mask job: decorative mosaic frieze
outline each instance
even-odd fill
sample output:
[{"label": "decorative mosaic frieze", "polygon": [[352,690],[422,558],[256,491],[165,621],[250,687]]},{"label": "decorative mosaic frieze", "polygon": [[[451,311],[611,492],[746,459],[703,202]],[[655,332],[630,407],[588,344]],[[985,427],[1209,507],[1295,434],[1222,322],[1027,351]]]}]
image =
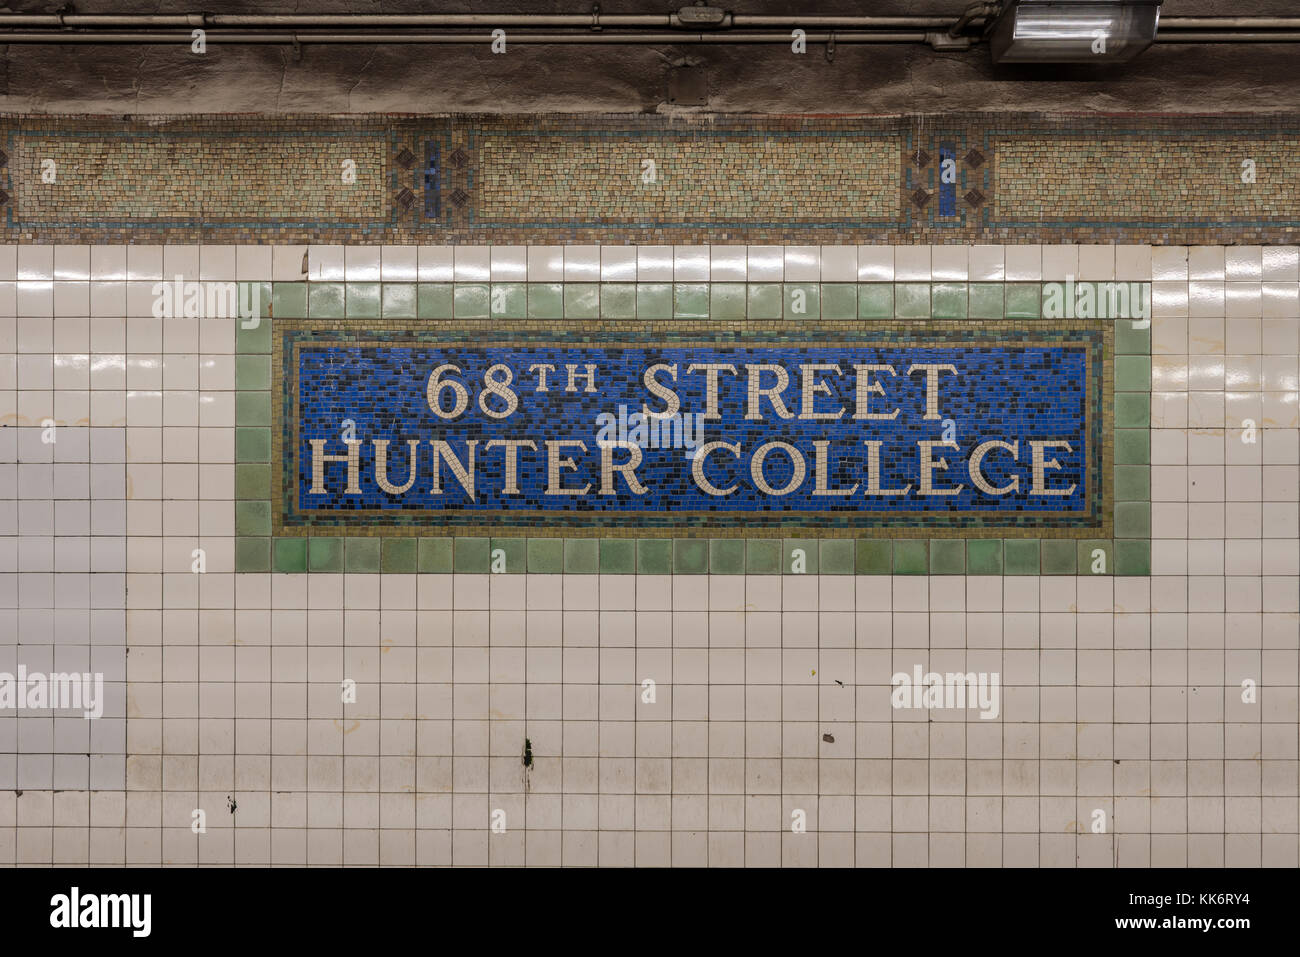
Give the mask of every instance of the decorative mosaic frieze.
[{"label": "decorative mosaic frieze", "polygon": [[1300,125],[1295,117],[978,115],[825,117],[609,115],[284,117],[150,117],[22,116],[0,119],[0,241],[113,243],[129,236],[132,242],[479,244],[933,244],[1006,242],[1207,244],[1292,241],[1300,222],[1296,194]]},{"label": "decorative mosaic frieze", "polygon": [[[236,561],[240,570],[475,571],[745,572],[783,571],[793,550],[805,571],[811,554],[825,573],[891,574],[1147,574],[1150,562],[1150,286],[1145,283],[1068,283],[274,283],[264,321],[240,323],[238,349]],[[863,424],[799,418],[810,383],[813,410],[859,410],[859,389],[842,372],[861,365],[895,365],[866,381],[867,408],[897,398],[898,421],[870,421],[881,451],[878,488],[920,487],[920,441],[943,442],[946,427],[958,448],[930,445],[931,489],[964,485],[963,498],[916,511],[885,502],[813,510],[817,490],[871,485],[870,449],[821,432],[858,432]],[[690,449],[635,436],[628,414],[644,405],[665,412],[664,386],[673,385],[682,413],[709,410],[708,374],[684,374],[685,354],[693,364],[770,366],[787,372],[757,379],[762,421],[750,420],[750,379],[718,372],[716,437],[743,450],[710,449],[698,482]],[[974,450],[993,440],[1020,447],[987,446],[975,472],[994,491],[1016,483],[1019,500],[981,509],[970,463]],[[944,380],[937,390],[897,370],[920,362],[966,369],[970,384]],[[770,444],[759,472],[770,490],[782,489],[797,476],[798,460],[773,442],[796,448],[805,468],[787,497],[766,492],[753,477],[753,450]],[[1069,500],[1030,510],[1026,490],[1072,487]],[[603,461],[605,442],[637,442],[642,461],[630,472],[621,453]],[[1042,429],[1068,432],[1069,451],[1030,447]],[[737,504],[697,508],[708,492],[735,484]],[[586,487],[589,495],[553,506],[545,489]],[[842,376],[803,376],[802,365],[840,364]],[[675,365],[678,378],[656,373],[657,392],[646,390],[646,368]],[[655,491],[648,509],[633,501],[631,478]],[[547,448],[555,440],[584,442],[587,451]],[[547,366],[547,393],[539,393],[538,366]],[[473,499],[467,454],[475,442]],[[612,487],[609,503],[596,503],[602,484]],[[504,444],[516,442],[513,472]],[[897,439],[911,455],[884,447]],[[669,441],[687,438],[684,421]],[[773,393],[790,417],[777,416]]]}]

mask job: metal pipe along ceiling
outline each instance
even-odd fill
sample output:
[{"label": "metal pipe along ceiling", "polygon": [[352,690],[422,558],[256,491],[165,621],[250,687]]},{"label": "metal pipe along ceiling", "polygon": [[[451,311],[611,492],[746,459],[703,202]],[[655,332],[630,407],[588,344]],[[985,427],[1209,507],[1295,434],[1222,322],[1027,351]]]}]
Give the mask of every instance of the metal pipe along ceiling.
[{"label": "metal pipe along ceiling", "polygon": [[[789,15],[742,15],[714,7],[696,6],[660,14],[601,14],[598,7],[582,14],[75,14],[0,14],[0,44],[190,44],[193,30],[204,29],[206,42],[232,44],[480,44],[492,40],[485,30],[509,30],[508,43],[621,45],[640,44],[774,44],[791,42],[790,30],[803,29],[809,43],[865,44],[926,43],[944,50],[962,50],[977,42],[1000,5],[986,1],[969,6],[960,16],[916,17]],[[1226,17],[1162,18],[1156,42],[1164,44],[1300,42],[1300,17]]]},{"label": "metal pipe along ceiling", "polygon": [[[589,34],[554,34],[514,33],[507,36],[510,44],[570,44],[599,45],[651,44],[790,44],[791,33],[749,33],[718,35],[682,32],[602,33]],[[253,44],[417,44],[421,43],[486,45],[492,39],[488,34],[356,33],[230,33],[208,32],[205,39],[210,43]],[[0,45],[8,43],[144,44],[191,43],[190,34],[154,33],[83,34],[79,33],[0,34]],[[808,43],[923,43],[927,41],[927,33],[813,32],[805,32]]]},{"label": "metal pipe along ceiling", "polygon": [[[512,27],[640,27],[663,28],[706,24],[741,27],[820,26],[830,28],[945,28],[956,22],[958,17],[882,17],[864,16],[736,15],[713,8],[686,8],[685,18],[679,13],[641,15],[588,13],[580,14],[290,14],[256,15],[193,14],[159,15],[0,14],[0,24],[12,27],[136,29],[145,28],[259,28],[302,29],[306,28],[487,27],[501,28]],[[692,9],[715,12],[691,15]]]}]

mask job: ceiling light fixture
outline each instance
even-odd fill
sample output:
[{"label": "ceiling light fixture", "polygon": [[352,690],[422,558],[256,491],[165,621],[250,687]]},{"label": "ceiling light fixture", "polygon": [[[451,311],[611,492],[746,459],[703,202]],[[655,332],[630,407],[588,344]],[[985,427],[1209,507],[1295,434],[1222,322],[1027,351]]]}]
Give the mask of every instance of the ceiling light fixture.
[{"label": "ceiling light fixture", "polygon": [[1151,45],[1156,36],[1161,0],[1009,0],[993,24],[989,38],[994,63],[1104,63],[1128,61]]}]

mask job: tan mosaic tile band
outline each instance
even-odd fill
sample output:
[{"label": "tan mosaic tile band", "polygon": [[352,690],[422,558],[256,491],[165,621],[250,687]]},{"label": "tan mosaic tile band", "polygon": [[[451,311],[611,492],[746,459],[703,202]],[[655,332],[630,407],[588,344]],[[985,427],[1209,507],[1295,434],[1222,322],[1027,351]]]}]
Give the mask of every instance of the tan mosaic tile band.
[{"label": "tan mosaic tile band", "polygon": [[368,221],[383,216],[387,203],[385,181],[386,141],[373,136],[320,138],[310,135],[258,139],[168,133],[160,136],[26,136],[18,137],[14,160],[16,218],[25,223],[61,223],[75,220],[150,222],[173,220],[264,220],[268,207],[282,213],[294,209],[305,220],[348,222]]},{"label": "tan mosaic tile band", "polygon": [[1022,137],[993,138],[997,180],[996,215],[1000,220],[1021,222],[1084,221],[1104,223],[1131,221],[1165,221],[1300,218],[1300,170],[1295,161],[1300,154],[1300,136],[1262,138],[1257,135],[1206,138],[1186,133],[1162,138],[1158,143],[1127,137],[1064,136],[1036,141]]},{"label": "tan mosaic tile band", "polygon": [[752,221],[834,222],[850,211],[855,219],[892,220],[897,214],[899,137],[703,136],[688,131],[676,136],[623,136],[584,141],[568,137],[525,135],[486,135],[478,148],[480,197],[475,217],[478,222],[505,225],[530,222],[589,222],[595,209],[612,224]]}]

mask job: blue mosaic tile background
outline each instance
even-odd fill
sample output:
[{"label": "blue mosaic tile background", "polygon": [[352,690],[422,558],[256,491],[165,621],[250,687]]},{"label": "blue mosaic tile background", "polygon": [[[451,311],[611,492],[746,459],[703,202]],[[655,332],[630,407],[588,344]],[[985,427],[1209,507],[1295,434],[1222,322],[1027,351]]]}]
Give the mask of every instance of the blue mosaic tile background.
[{"label": "blue mosaic tile background", "polygon": [[[988,513],[1008,517],[1024,512],[1087,513],[1088,373],[1085,347],[876,347],[861,345],[791,347],[505,347],[321,345],[302,343],[298,363],[298,508],[329,513],[369,510],[604,512],[750,512]],[[720,489],[738,484],[737,492],[722,498],[706,495],[693,481],[688,448],[645,448],[636,474],[650,492],[632,495],[621,475],[615,474],[616,495],[600,495],[599,414],[663,407],[643,386],[642,372],[653,363],[677,363],[682,412],[705,410],[705,375],[684,373],[687,365],[709,362],[735,364],[743,374],[720,376],[720,421],[705,422],[703,438],[741,444],[739,461],[723,448],[711,453],[705,473]],[[834,394],[817,396],[817,411],[847,410],[841,420],[778,419],[767,398],[760,401],[764,422],[746,420],[746,363],[779,363],[792,377],[781,397],[796,416],[801,408],[800,363],[838,363],[845,375],[822,374]],[[958,495],[919,497],[919,441],[943,439],[944,422],[925,419],[925,374],[905,375],[906,369],[919,363],[953,363],[961,373],[940,376],[939,412],[951,422],[960,450],[935,448],[950,467],[933,471],[935,488],[965,485]],[[790,443],[803,452],[809,472],[798,489],[784,496],[767,495],[754,488],[748,472],[752,450],[773,439]],[[361,446],[361,495],[344,496],[345,465],[326,464],[326,495],[310,495],[311,439],[328,438],[326,454],[342,454],[341,423],[351,419]],[[471,500],[444,463],[441,495],[432,495],[432,438],[444,438],[463,461],[466,439],[477,438],[477,499]],[[446,362],[459,366],[471,402],[455,420],[442,419],[428,408],[425,388],[431,371]],[[854,421],[854,363],[888,363],[900,374],[882,373],[886,397],[872,396],[872,411],[902,410],[896,420]],[[482,413],[478,402],[485,371],[498,362],[511,368],[520,407],[504,420]],[[1020,475],[1019,491],[992,497],[975,490],[965,467],[972,449],[989,438],[1021,442],[1018,465],[1001,449],[984,458],[983,473],[997,487]],[[1030,439],[1070,441],[1073,451],[1050,450],[1063,467],[1048,472],[1048,487],[1077,486],[1071,496],[1031,496]],[[546,496],[546,439],[584,440],[589,450],[565,449],[580,468],[563,472],[564,487],[593,486],[586,495]],[[374,438],[390,438],[388,480],[399,487],[408,480],[408,439],[420,438],[417,481],[405,495],[388,495],[374,483]],[[504,451],[484,447],[492,439],[533,439],[540,449],[519,451],[519,495],[502,495]],[[814,496],[814,440],[830,440],[830,488],[864,483],[853,496]],[[866,496],[867,452],[864,439],[882,439],[882,488],[914,485],[908,496]],[[597,364],[597,392],[564,392],[566,364]],[[771,486],[781,488],[793,473],[789,458],[779,449],[768,455],[764,472]],[[526,371],[538,362],[553,365],[547,393],[535,393],[536,375]],[[505,403],[489,395],[489,407],[500,411]],[[626,450],[615,450],[614,462],[627,462]],[[763,375],[764,387],[777,381],[771,372]],[[443,408],[451,408],[451,390],[445,391]]]}]

